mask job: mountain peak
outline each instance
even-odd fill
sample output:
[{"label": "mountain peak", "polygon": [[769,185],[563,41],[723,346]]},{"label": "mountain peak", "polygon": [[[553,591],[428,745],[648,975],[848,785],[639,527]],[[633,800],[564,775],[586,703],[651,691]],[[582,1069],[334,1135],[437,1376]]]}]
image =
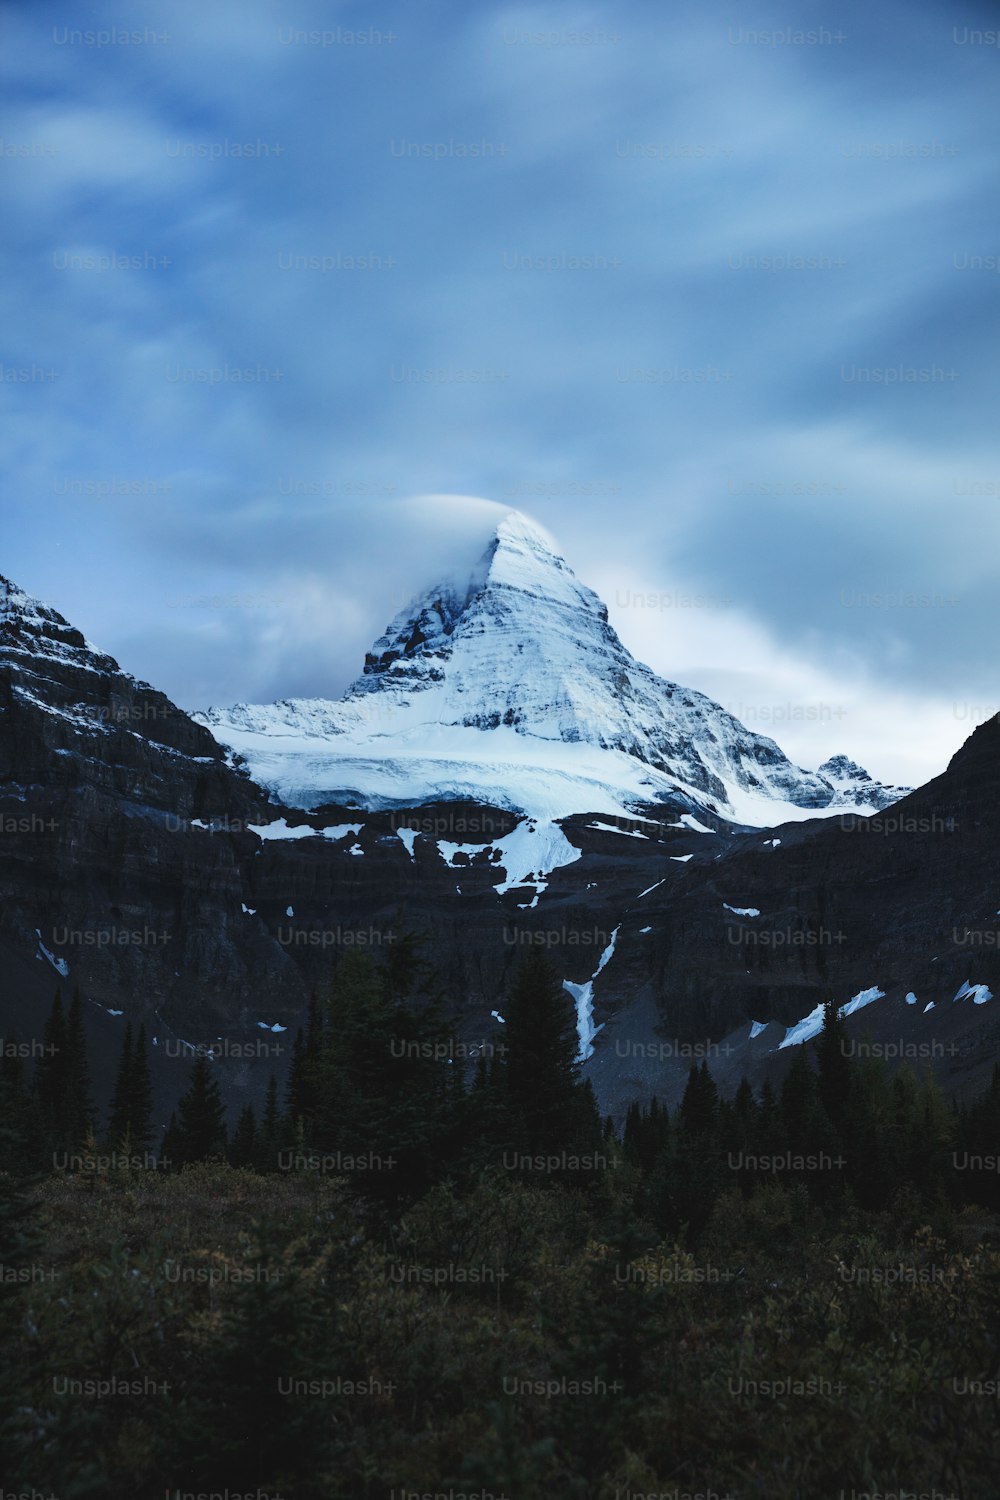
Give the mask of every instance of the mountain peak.
[{"label": "mountain peak", "polygon": [[582,586],[558,550],[555,540],[547,531],[522,512],[515,509],[508,512],[498,524],[492,541],[482,561],[486,566],[486,584],[513,589],[535,598],[544,598],[593,615],[602,620],[607,620],[606,608],[592,591]]},{"label": "mountain peak", "polygon": [[691,805],[742,823],[765,824],[863,800],[853,786],[845,798],[828,777],[794,766],[771,739],[755,734],[706,696],[664,680],[633,658],[609,623],[607,607],[575,575],[544,528],[514,508],[503,515],[476,564],[424,591],[395,617],[367,654],[363,671],[338,703],[316,699],[211,711],[200,720],[246,757],[257,778],[297,806],[352,800],[374,805],[410,805],[439,798],[469,798],[549,817],[578,812],[603,812],[679,796]]},{"label": "mountain peak", "polygon": [[110,661],[77,629],[56,610],[26,592],[4,576],[0,575],[0,640],[8,649],[23,649],[28,638],[34,643],[33,649],[49,655],[63,655],[74,652],[88,653],[105,661]]},{"label": "mountain peak", "polygon": [[556,540],[542,525],[517,508],[510,508],[497,524],[494,533],[496,541],[505,546],[514,546],[525,545],[545,551],[557,557],[559,556]]},{"label": "mountain peak", "polygon": [[[381,678],[391,670],[398,683],[405,662],[441,657],[449,651],[457,628],[464,622],[472,636],[482,632],[473,621],[477,617],[481,627],[519,629],[521,651],[529,639],[538,635],[548,611],[552,611],[561,631],[587,632],[595,621],[607,630],[607,609],[592,590],[582,585],[559,552],[552,536],[522,512],[512,509],[498,522],[487,547],[467,573],[453,572],[419,595],[397,614],[366,655],[363,675],[349,688],[348,698],[368,690],[367,679]],[[410,686],[417,686],[416,675],[410,673]],[[570,623],[573,611],[579,615],[575,626]]]},{"label": "mountain peak", "polygon": [[51,611],[38,600],[31,597],[5,576],[0,575],[0,619],[15,614],[40,614],[47,613],[55,616],[55,612]]},{"label": "mountain peak", "polygon": [[841,804],[869,805],[881,809],[908,794],[911,788],[887,785],[878,781],[861,765],[846,755],[841,753],[829,758],[820,765],[817,774],[825,778],[834,790],[836,800]]},{"label": "mountain peak", "polygon": [[829,758],[819,766],[818,771],[833,781],[872,781],[870,773],[858,763],[846,755],[841,753]]}]

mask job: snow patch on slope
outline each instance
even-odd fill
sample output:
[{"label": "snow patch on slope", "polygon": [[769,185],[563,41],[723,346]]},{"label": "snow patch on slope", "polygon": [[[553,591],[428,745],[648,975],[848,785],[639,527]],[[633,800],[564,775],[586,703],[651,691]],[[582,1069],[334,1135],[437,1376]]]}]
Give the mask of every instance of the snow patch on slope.
[{"label": "snow patch on slope", "polygon": [[35,930],[40,953],[35,956],[40,959],[44,957],[63,978],[69,977],[69,965],[67,961],[57,957],[46,947],[41,938],[40,928]]},{"label": "snow patch on slope", "polygon": [[[824,1005],[820,1002],[811,1013],[786,1031],[786,1035],[779,1045],[779,1050],[811,1040],[821,1032],[823,1025]],[[884,997],[885,992],[875,986],[860,992],[839,1008],[840,1017],[845,1017]]]},{"label": "snow patch on slope", "polygon": [[975,1005],[981,1005],[992,999],[993,995],[986,984],[971,984],[965,980],[953,998],[955,1001],[972,996]]},{"label": "snow patch on slope", "polygon": [[[364,823],[333,825],[318,831],[306,825],[294,827],[288,825],[285,819],[279,819],[269,824],[247,824],[247,830],[256,834],[263,840],[292,840],[315,837],[338,841],[350,835],[357,836],[363,827]],[[208,827],[204,823],[195,826]]]},{"label": "snow patch on slope", "polygon": [[690,814],[684,814],[679,820],[667,826],[678,828],[685,828],[692,831],[704,834],[715,834],[716,830],[710,828],[699,822],[697,818]]},{"label": "snow patch on slope", "polygon": [[447,864],[454,867],[457,854],[463,854],[471,858],[485,852],[490,862],[503,870],[504,878],[493,887],[500,896],[513,889],[534,888],[535,894],[528,906],[535,907],[540,893],[546,889],[549,875],[556,869],[579,860],[583,852],[569,841],[562,829],[552,822],[538,822],[525,818],[508,834],[489,845],[438,840],[438,848]]},{"label": "snow patch on slope", "polygon": [[416,839],[419,835],[419,830],[409,827],[396,827],[395,833],[404,845],[411,860],[414,860],[414,847]]},{"label": "snow patch on slope", "polygon": [[593,1055],[596,1035],[603,1029],[603,1024],[595,1027],[593,1019],[593,984],[613,955],[620,927],[620,923],[614,930],[594,972],[588,980],[578,985],[569,980],[563,981],[563,987],[575,1001],[577,1013],[577,1026],[579,1041],[577,1061],[582,1062]]}]

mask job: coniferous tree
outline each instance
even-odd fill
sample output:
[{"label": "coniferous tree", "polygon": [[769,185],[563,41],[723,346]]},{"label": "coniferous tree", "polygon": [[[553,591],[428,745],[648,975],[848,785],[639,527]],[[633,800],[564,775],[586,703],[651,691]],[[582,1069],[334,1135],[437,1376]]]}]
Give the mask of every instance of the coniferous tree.
[{"label": "coniferous tree", "polygon": [[852,1071],[846,1022],[836,1001],[828,1000],[824,1007],[823,1028],[816,1042],[817,1086],[819,1101],[833,1125],[840,1130],[849,1112]]},{"label": "coniferous tree", "polygon": [[[321,1082],[317,1127],[318,1139],[324,1150],[370,1149],[378,1124],[377,1112],[382,1101],[379,1075],[383,1065],[381,1042],[385,1036],[385,1010],[373,961],[367,953],[351,949],[339,962],[331,991],[320,1066]],[[382,1116],[383,1145],[385,1120]]]},{"label": "coniferous tree", "polygon": [[140,1026],[135,1042],[130,1082],[129,1105],[129,1129],[131,1141],[134,1147],[141,1151],[148,1145],[153,1136],[152,1115],[153,1106],[152,1085],[149,1062],[146,1026],[144,1022]]},{"label": "coniferous tree", "polygon": [[148,1060],[145,1023],[141,1023],[137,1037],[133,1032],[131,1022],[127,1022],[111,1105],[107,1137],[109,1147],[114,1150],[142,1151],[150,1141],[152,1134],[152,1087]]},{"label": "coniferous tree", "polygon": [[305,1037],[301,1027],[297,1029],[293,1044],[292,1057],[286,1084],[284,1113],[289,1125],[294,1129],[300,1121],[304,1128],[308,1113],[308,1102],[309,1088],[307,1078],[307,1057]]},{"label": "coniferous tree", "polygon": [[720,1101],[719,1124],[719,1137],[720,1151],[725,1154],[727,1161],[740,1152],[745,1156],[753,1151],[757,1122],[757,1108],[752,1089],[744,1076],[732,1100]]},{"label": "coniferous tree", "polygon": [[18,1178],[29,1177],[52,1166],[46,1132],[46,1125],[39,1101],[27,1079],[25,1056],[31,1049],[31,1043],[22,1043],[16,1035],[4,1039],[3,1051],[0,1055],[0,1122],[4,1123],[0,1137],[0,1172],[7,1172]]},{"label": "coniferous tree", "polygon": [[760,1089],[760,1098],[757,1106],[752,1146],[753,1154],[772,1154],[782,1150],[786,1142],[785,1133],[779,1103],[770,1079],[766,1077]]},{"label": "coniferous tree", "polygon": [[213,1074],[211,1061],[204,1055],[199,1055],[193,1064],[187,1091],[178,1103],[176,1122],[176,1137],[172,1142],[178,1163],[182,1165],[226,1154],[226,1132],[224,1112],[218,1083]]},{"label": "coniferous tree", "polygon": [[248,1103],[240,1113],[230,1146],[229,1158],[232,1165],[238,1167],[248,1167],[254,1164],[256,1156],[256,1118],[252,1105]]},{"label": "coniferous tree", "polygon": [[733,1110],[739,1136],[744,1145],[749,1145],[755,1136],[758,1120],[758,1110],[752,1087],[747,1078],[743,1076],[733,1101]]},{"label": "coniferous tree", "polygon": [[131,1109],[130,1109],[133,1060],[133,1035],[130,1019],[124,1029],[121,1053],[111,1105],[107,1136],[108,1146],[113,1150],[119,1150],[129,1138]]},{"label": "coniferous tree", "polygon": [[622,1143],[625,1156],[627,1160],[633,1161],[636,1165],[640,1165],[640,1152],[642,1113],[642,1107],[637,1101],[633,1101],[627,1108],[623,1129]]},{"label": "coniferous tree", "polygon": [[646,1178],[655,1164],[658,1144],[654,1132],[654,1122],[659,1123],[659,1105],[654,1095],[647,1112],[639,1101],[634,1101],[628,1105],[623,1126],[621,1146],[624,1161]]},{"label": "coniferous tree", "polygon": [[66,1105],[68,1076],[67,1059],[67,1030],[61,992],[57,987],[51,1011],[43,1028],[43,1051],[37,1062],[34,1077],[34,1088],[41,1110],[49,1148],[65,1145]]},{"label": "coniferous tree", "polygon": [[92,1102],[86,1040],[80,990],[76,987],[66,1023],[67,1056],[65,1082],[66,1086],[65,1119],[64,1127],[67,1147],[74,1148],[81,1146],[94,1132],[94,1108]]},{"label": "coniferous tree", "polygon": [[810,1152],[815,1138],[817,1102],[816,1078],[804,1046],[795,1047],[792,1062],[782,1084],[780,1096],[780,1114],[787,1148],[794,1154],[802,1155]]},{"label": "coniferous tree", "polygon": [[354,1184],[373,1198],[387,1201],[420,1195],[432,1183],[449,1149],[455,1149],[453,1127],[461,1110],[451,1074],[462,1062],[451,1061],[445,1027],[416,941],[404,937],[393,946],[390,958],[377,965],[368,953],[352,949],[340,961],[335,974],[320,1060],[316,1136],[324,1151],[338,1151],[359,1164]]},{"label": "coniferous tree", "polygon": [[[978,1157],[995,1156],[1000,1135],[1000,1062],[994,1065],[989,1088],[964,1111],[954,1127],[958,1136],[959,1159],[964,1162],[967,1156]],[[1000,1176],[995,1173],[962,1171],[961,1176],[964,1192],[968,1198],[995,1211],[1000,1209]]]},{"label": "coniferous tree", "polygon": [[[780,1113],[785,1135],[782,1150],[789,1153],[791,1177],[785,1179],[805,1184],[816,1197],[823,1198],[840,1193],[850,1181],[851,1152],[846,1138],[840,1134],[823,1103],[820,1078],[812,1067],[806,1046],[799,1046],[781,1088]],[[853,1083],[841,1084],[841,1063],[849,1062],[841,1048],[842,1034],[834,1007],[826,1011],[834,1022],[828,1036],[827,1049],[822,1057],[831,1105],[839,1119],[853,1129],[854,1106],[848,1115],[836,1101],[839,1093],[845,1088],[854,1096]]]},{"label": "coniferous tree", "polygon": [[505,1105],[508,1113],[507,1127],[511,1144],[527,1154],[573,1152],[580,1144],[593,1145],[593,1123],[579,1081],[578,1038],[573,1004],[545,955],[533,951],[523,961],[505,1009],[507,1054],[503,1071]]},{"label": "coniferous tree", "polygon": [[285,1089],[284,1113],[287,1126],[286,1137],[293,1140],[299,1133],[310,1142],[315,1134],[319,1110],[321,1075],[323,1067],[324,1031],[321,1008],[314,993],[310,998],[305,1031],[300,1027],[296,1032],[291,1063]]},{"label": "coniferous tree", "polygon": [[718,1124],[719,1106],[718,1091],[707,1064],[707,1060],[703,1060],[700,1067],[692,1066],[680,1108],[679,1118],[685,1133],[693,1140],[711,1137]]},{"label": "coniferous tree", "polygon": [[276,1075],[272,1072],[269,1077],[259,1127],[256,1131],[254,1149],[254,1160],[259,1171],[268,1173],[278,1170],[279,1163],[278,1159],[285,1135],[280,1108]]},{"label": "coniferous tree", "polygon": [[324,1051],[324,1011],[315,993],[310,996],[304,1039],[304,1052],[296,1104],[298,1113],[303,1117],[305,1133],[311,1136],[320,1111],[320,1092],[322,1080],[322,1062]]},{"label": "coniferous tree", "polygon": [[459,1137],[461,1165],[468,1171],[477,1172],[494,1163],[504,1146],[507,1115],[504,1104],[501,1076],[503,1062],[495,1050],[488,1055],[484,1050],[477,1058],[471,1087],[458,1108],[455,1127]]},{"label": "coniferous tree", "polygon": [[866,1057],[855,1068],[851,1113],[846,1128],[848,1143],[846,1150],[853,1189],[864,1207],[874,1209],[885,1205],[896,1188],[898,1167],[893,1148],[893,1094],[882,1059]]},{"label": "coniferous tree", "polygon": [[649,1198],[656,1219],[664,1230],[675,1233],[685,1229],[696,1236],[708,1221],[717,1195],[727,1181],[727,1163],[723,1150],[722,1119],[717,1087],[704,1059],[700,1066],[692,1065],[683,1097],[676,1116],[676,1127],[668,1149],[662,1152],[650,1181]]}]

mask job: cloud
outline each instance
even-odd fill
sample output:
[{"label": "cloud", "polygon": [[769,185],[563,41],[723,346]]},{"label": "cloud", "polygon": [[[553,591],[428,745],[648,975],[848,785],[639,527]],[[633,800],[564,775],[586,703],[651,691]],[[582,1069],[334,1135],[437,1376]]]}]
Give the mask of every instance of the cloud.
[{"label": "cloud", "polygon": [[[5,573],[51,600],[130,667],[189,703],[337,692],[359,671],[365,648],[404,602],[477,539],[482,502],[402,504],[412,494],[488,495],[531,512],[550,528],[583,578],[607,596],[624,589],[728,595],[728,610],[619,621],[625,641],[666,675],[760,706],[788,694],[851,704],[849,751],[891,780],[939,770],[958,702],[992,701],[1000,502],[994,322],[996,55],[957,40],[950,8],[849,3],[821,24],[844,40],[770,47],[745,34],[793,24],[772,5],[753,14],[684,0],[667,13],[492,4],[470,8],[301,3],[292,18],[278,1],[148,4],[127,24],[169,34],[169,40],[99,48],[54,38],[86,23],[62,0],[0,19],[7,55],[2,206],[21,275],[0,287],[7,367],[55,372],[4,382]],[[777,739],[812,764],[829,752],[816,723],[790,724]],[[955,605],[844,604],[853,593],[955,596]],[[70,269],[111,253],[169,260],[137,269]],[[85,27],[123,26],[119,7],[96,3]],[[269,599],[240,607],[170,602],[203,596]],[[942,371],[921,382],[889,381],[887,370]],[[99,496],[87,490],[114,478],[133,490]],[[970,6],[969,27],[992,25],[989,7]],[[814,268],[772,264],[812,256]]]}]

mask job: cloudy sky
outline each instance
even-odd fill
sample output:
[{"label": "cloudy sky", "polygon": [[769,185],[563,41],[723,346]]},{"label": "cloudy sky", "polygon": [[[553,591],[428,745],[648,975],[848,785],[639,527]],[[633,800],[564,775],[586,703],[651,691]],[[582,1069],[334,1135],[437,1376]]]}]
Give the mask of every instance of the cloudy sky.
[{"label": "cloudy sky", "polygon": [[500,514],[483,501],[525,509],[554,533],[577,573],[603,596],[625,644],[664,675],[712,694],[807,766],[846,750],[887,780],[916,782],[937,773],[977,721],[1000,708],[996,647],[1000,568],[1000,364],[998,353],[1000,50],[995,6],[964,3],[749,6],[743,0],[589,6],[426,0],[371,4],[277,0],[140,0],[120,5],[34,2],[0,7],[2,231],[8,267],[0,285],[2,572],[55,605],[125,665],[190,708],[295,695],[338,696],[390,616]]}]

